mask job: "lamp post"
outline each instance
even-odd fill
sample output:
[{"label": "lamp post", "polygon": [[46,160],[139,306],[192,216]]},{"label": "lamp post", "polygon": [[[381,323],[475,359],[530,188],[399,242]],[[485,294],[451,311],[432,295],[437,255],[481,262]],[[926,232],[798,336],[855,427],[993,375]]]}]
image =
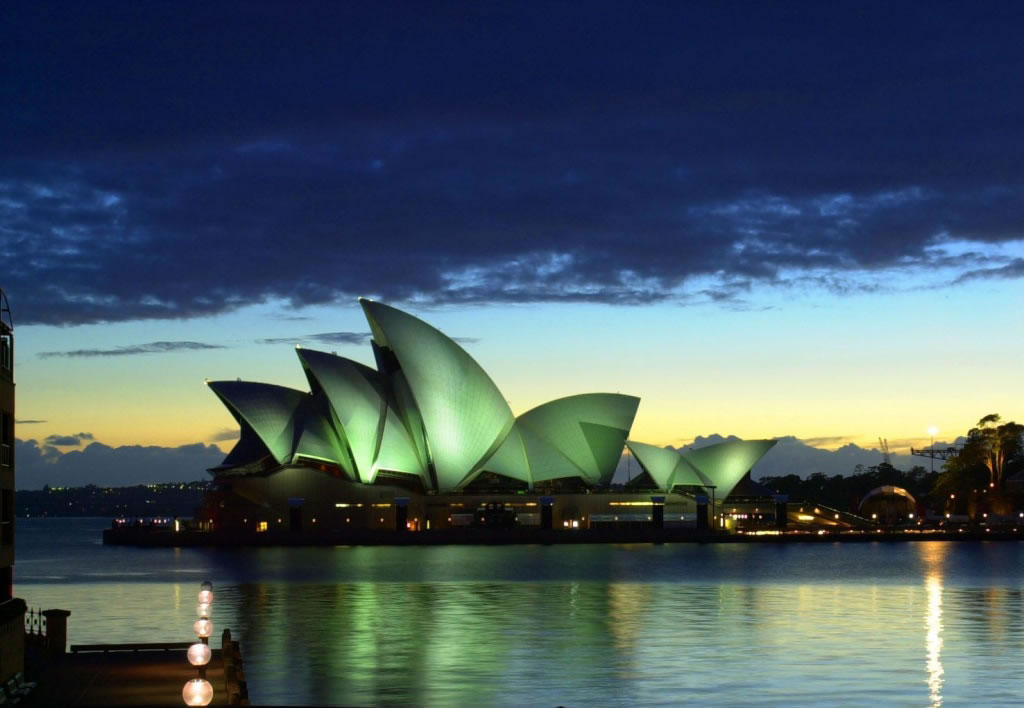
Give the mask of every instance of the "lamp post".
[{"label": "lamp post", "polygon": [[930,449],[932,453],[931,457],[931,472],[934,473],[934,439],[935,435],[939,432],[936,426],[933,425],[929,427],[927,432],[930,434],[931,442]]},{"label": "lamp post", "polygon": [[186,657],[190,664],[198,669],[198,677],[187,681],[182,692],[182,698],[187,706],[207,706],[213,699],[213,687],[206,678],[206,667],[212,657],[212,651],[208,644],[209,638],[213,631],[213,624],[209,616],[213,598],[213,585],[208,581],[204,581],[200,586],[196,611],[198,618],[193,624],[193,629],[199,640],[188,647]]},{"label": "lamp post", "polygon": [[195,678],[186,683],[182,693],[185,704],[189,706],[206,706],[212,701],[213,695],[213,690],[212,686],[207,680],[200,678]]}]

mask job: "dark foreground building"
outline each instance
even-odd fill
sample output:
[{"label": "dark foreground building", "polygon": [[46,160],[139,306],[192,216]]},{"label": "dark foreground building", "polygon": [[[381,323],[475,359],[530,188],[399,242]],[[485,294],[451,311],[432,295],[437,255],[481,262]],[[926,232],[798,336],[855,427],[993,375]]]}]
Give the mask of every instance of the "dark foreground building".
[{"label": "dark foreground building", "polygon": [[15,518],[14,513],[15,469],[14,427],[15,405],[14,360],[14,333],[13,322],[5,293],[0,289],[0,681],[24,669],[24,615],[26,607],[24,600],[13,597],[14,547]]}]

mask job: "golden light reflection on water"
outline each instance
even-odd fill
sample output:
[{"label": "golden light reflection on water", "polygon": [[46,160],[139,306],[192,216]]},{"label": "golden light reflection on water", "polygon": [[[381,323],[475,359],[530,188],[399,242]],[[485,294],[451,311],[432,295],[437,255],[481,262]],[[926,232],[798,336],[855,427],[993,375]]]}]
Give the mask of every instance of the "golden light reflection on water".
[{"label": "golden light reflection on water", "polygon": [[925,616],[926,636],[926,672],[931,706],[941,706],[943,701],[942,693],[944,671],[941,659],[943,643],[943,564],[949,549],[949,542],[935,542],[917,545],[925,568],[926,612]]},{"label": "golden light reflection on water", "polygon": [[609,626],[617,648],[624,651],[632,651],[635,646],[641,638],[639,634],[640,623],[638,619],[638,614],[642,613],[643,608],[651,606],[651,588],[642,584],[628,583],[616,583],[609,586]]},{"label": "golden light reflection on water", "polygon": [[942,703],[943,667],[941,662],[942,638],[942,585],[941,576],[933,575],[926,579],[927,604],[926,621],[927,630],[926,639],[927,654],[926,669],[928,675],[927,679],[931,704],[939,707]]}]

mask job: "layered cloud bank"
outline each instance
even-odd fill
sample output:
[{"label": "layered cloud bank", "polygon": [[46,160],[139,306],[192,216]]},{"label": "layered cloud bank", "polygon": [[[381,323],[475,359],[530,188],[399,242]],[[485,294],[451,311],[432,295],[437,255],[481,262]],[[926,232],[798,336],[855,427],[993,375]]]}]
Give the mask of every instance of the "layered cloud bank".
[{"label": "layered cloud bank", "polygon": [[[587,5],[468,5],[457,11],[367,3],[321,4],[302,13],[280,13],[247,5],[134,3],[130,13],[115,5],[15,3],[0,34],[6,78],[17,99],[0,108],[0,227],[7,236],[4,257],[20,265],[5,276],[22,323],[69,324],[210,315],[275,298],[301,307],[369,295],[397,303],[589,302],[635,304],[663,301],[751,306],[760,287],[850,293],[1024,277],[1024,185],[1014,147],[1022,142],[1022,93],[998,78],[1024,75],[1019,19],[962,5],[820,4],[804,13],[765,3],[741,12],[714,4],[627,5],[600,1]],[[85,349],[53,355],[84,357],[135,353]],[[189,344],[153,341],[144,352]]]},{"label": "layered cloud bank", "polygon": [[38,489],[48,484],[52,486],[83,486],[91,483],[100,486],[123,486],[167,482],[191,481],[208,478],[205,470],[218,464],[224,453],[215,446],[198,443],[176,447],[140,446],[136,445],[113,447],[94,441],[82,449],[63,452],[52,444],[17,439],[16,444],[16,463],[17,485],[18,489]]},{"label": "layered cloud bank", "polygon": [[[54,444],[30,440],[16,440],[17,487],[21,489],[38,489],[44,486],[83,486],[87,484],[114,486],[209,479],[206,470],[220,464],[225,453],[213,444],[197,443],[175,447],[143,446],[136,445],[113,447],[93,441],[81,449],[63,452]],[[849,444],[832,451],[811,446],[794,437],[780,437],[778,444],[754,467],[753,478],[797,474],[804,477],[817,472],[832,475],[851,474],[858,464],[868,466],[880,464],[883,458],[880,451]],[[617,468],[614,481],[621,482],[640,473],[639,464],[624,455]],[[892,455],[892,464],[905,470],[915,465],[927,466],[928,460],[907,455]],[[698,447],[739,438],[715,434],[699,437],[685,448]],[[59,438],[73,438],[85,444],[91,437],[86,432]]]}]

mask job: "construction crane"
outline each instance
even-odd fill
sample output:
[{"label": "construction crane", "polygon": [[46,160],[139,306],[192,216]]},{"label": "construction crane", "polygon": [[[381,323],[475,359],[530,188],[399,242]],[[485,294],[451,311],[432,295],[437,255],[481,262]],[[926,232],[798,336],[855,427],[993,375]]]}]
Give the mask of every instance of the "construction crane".
[{"label": "construction crane", "polygon": [[884,464],[891,466],[891,459],[890,452],[887,440],[880,437],[878,438],[881,451],[882,451]]},{"label": "construction crane", "polygon": [[911,454],[916,456],[927,457],[933,459],[937,459],[946,460],[950,458],[958,456],[963,448],[950,447],[939,449],[935,448],[919,449],[911,448]]}]

